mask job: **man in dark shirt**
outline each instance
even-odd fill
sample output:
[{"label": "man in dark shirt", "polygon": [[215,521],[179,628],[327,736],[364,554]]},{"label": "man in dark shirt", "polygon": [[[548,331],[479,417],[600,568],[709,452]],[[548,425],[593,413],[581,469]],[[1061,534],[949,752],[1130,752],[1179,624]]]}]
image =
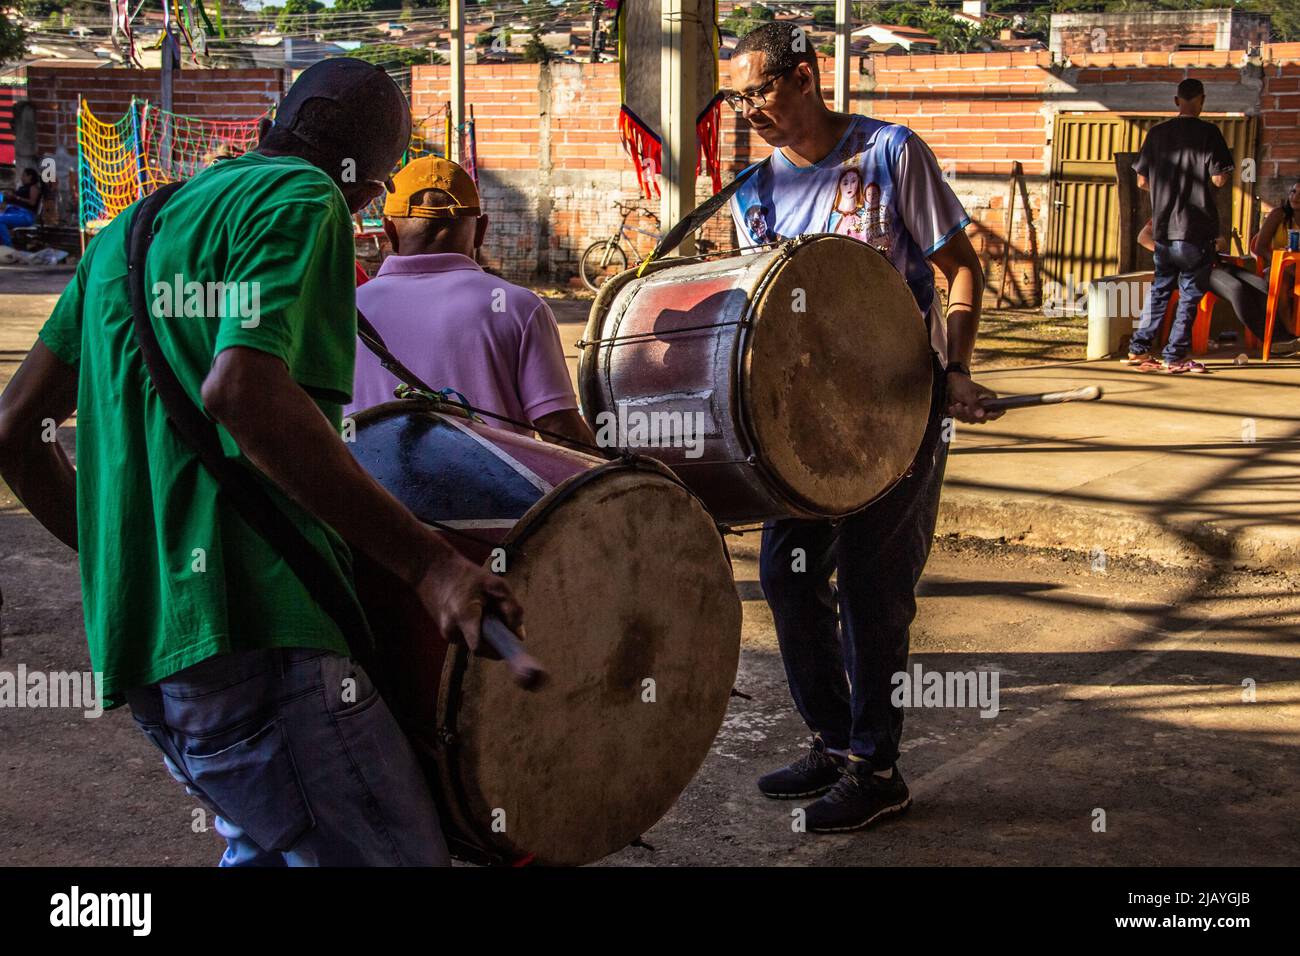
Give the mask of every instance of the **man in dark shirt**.
[{"label": "man in dark shirt", "polygon": [[[1154,249],[1154,279],[1139,327],[1132,337],[1127,363],[1144,371],[1205,372],[1203,364],[1188,360],[1191,328],[1199,302],[1206,290],[1221,231],[1215,196],[1216,190],[1225,185],[1234,166],[1232,154],[1218,128],[1198,118],[1204,106],[1205,93],[1201,81],[1189,78],[1178,85],[1175,101],[1180,115],[1150,129],[1135,166],[1139,187],[1151,190]],[[1176,284],[1181,294],[1161,364],[1149,354]]]}]

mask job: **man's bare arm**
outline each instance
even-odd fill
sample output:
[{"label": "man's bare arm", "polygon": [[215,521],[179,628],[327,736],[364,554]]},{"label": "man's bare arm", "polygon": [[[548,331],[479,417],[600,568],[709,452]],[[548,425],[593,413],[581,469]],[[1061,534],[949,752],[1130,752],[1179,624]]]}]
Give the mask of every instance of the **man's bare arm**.
[{"label": "man's bare arm", "polygon": [[76,489],[75,471],[67,455],[54,437],[57,428],[70,418],[77,405],[78,369],[65,363],[38,339],[0,397],[0,474],[17,497],[38,521],[61,541],[76,551],[77,545]]},{"label": "man's bare arm", "polygon": [[318,518],[332,527],[347,541],[414,589],[449,640],[462,639],[475,648],[479,637],[479,621],[485,608],[493,610],[518,631],[523,615],[504,581],[461,557],[442,536],[423,524],[371,477],[354,459],[333,427],[277,357],[254,349],[235,347],[220,352],[202,387],[202,400],[209,414],[224,426],[247,457],[282,490]]},{"label": "man's bare arm", "polygon": [[[979,324],[984,284],[982,267],[967,235],[960,231],[928,258],[943,272],[948,283],[947,332],[947,359],[949,363],[958,362],[968,367],[973,355]],[[949,414],[969,423],[980,423],[999,417],[1001,413],[989,413],[982,406],[981,399],[994,397],[995,393],[962,374],[950,374],[948,378]]]},{"label": "man's bare arm", "polygon": [[[573,446],[578,450],[591,453],[591,446],[596,445],[596,439],[586,421],[576,409],[568,409],[549,413],[532,422],[536,428],[560,434],[570,442],[577,443]],[[568,443],[542,433],[543,440],[562,445]]]}]

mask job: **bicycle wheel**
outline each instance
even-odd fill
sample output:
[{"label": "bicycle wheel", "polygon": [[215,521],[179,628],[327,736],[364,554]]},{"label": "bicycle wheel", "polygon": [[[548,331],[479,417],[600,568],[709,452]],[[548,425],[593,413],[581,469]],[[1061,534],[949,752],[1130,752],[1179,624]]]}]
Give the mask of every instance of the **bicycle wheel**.
[{"label": "bicycle wheel", "polygon": [[582,254],[579,264],[579,273],[584,284],[593,291],[598,291],[601,285],[609,278],[627,269],[628,264],[626,253],[619,243],[609,240],[594,242]]}]

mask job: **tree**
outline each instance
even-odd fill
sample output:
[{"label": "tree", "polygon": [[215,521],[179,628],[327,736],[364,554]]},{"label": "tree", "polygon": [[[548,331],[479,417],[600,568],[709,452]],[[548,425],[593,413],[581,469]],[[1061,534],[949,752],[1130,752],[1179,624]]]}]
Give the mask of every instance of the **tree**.
[{"label": "tree", "polygon": [[316,0],[286,0],[276,21],[276,29],[282,33],[288,33],[301,28],[309,22],[306,18],[312,14],[318,14],[325,9],[324,4]]},{"label": "tree", "polygon": [[765,23],[775,19],[775,13],[761,4],[754,4],[748,7],[737,6],[733,9],[730,15],[721,22],[720,27],[737,36],[743,36]]},{"label": "tree", "polygon": [[21,58],[25,50],[26,33],[22,25],[8,13],[0,13],[0,63],[6,63]]},{"label": "tree", "polygon": [[525,63],[547,63],[554,57],[552,51],[546,46],[541,37],[540,28],[535,27],[524,47],[522,58]]}]

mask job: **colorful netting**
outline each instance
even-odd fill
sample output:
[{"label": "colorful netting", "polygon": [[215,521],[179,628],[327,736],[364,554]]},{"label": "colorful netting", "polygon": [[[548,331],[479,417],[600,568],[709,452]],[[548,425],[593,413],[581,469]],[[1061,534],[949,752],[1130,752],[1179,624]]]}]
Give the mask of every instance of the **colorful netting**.
[{"label": "colorful netting", "polygon": [[129,205],[167,183],[189,178],[218,159],[238,156],[256,146],[258,122],[271,111],[250,119],[231,121],[201,119],[161,110],[147,101],[134,100],[123,117],[109,124],[98,118],[83,100],[77,116],[79,228],[92,232],[104,226]]},{"label": "colorful netting", "polygon": [[115,122],[107,123],[97,118],[84,101],[80,104],[77,121],[79,226],[83,230],[95,231],[104,226],[142,195],[139,156],[139,140],[134,109],[130,110]]}]

